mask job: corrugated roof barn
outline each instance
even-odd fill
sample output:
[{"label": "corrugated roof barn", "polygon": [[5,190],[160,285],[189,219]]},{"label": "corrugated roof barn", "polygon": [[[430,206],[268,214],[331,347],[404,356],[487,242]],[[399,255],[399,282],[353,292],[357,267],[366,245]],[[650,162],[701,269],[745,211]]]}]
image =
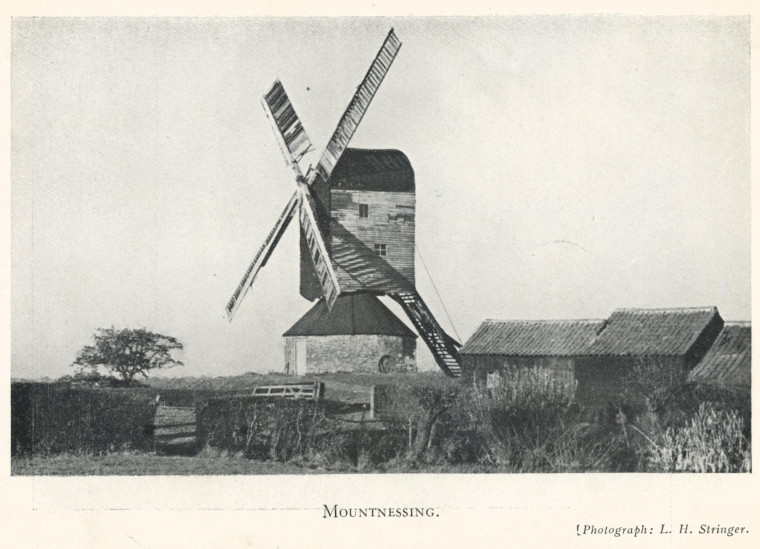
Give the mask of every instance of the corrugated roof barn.
[{"label": "corrugated roof barn", "polygon": [[[654,384],[675,387],[685,383],[687,374],[703,357],[723,327],[723,321],[716,307],[649,309],[618,309],[611,314],[604,328],[575,363],[577,384],[576,400],[588,408],[603,408],[610,404],[617,405],[624,401],[641,406],[647,397],[642,391],[644,386]],[[647,381],[633,382],[642,377],[646,377]]]},{"label": "corrugated roof barn", "polygon": [[[464,375],[471,377],[477,387],[491,388],[507,379],[513,379],[527,369],[537,369],[572,387],[579,402],[588,407],[602,407],[620,401],[628,387],[627,381],[630,376],[646,368],[652,368],[661,382],[675,385],[684,383],[689,372],[700,362],[700,369],[694,371],[692,378],[696,380],[698,376],[738,376],[740,355],[727,350],[742,344],[738,333],[731,330],[723,332],[724,323],[716,307],[661,309],[617,309],[605,320],[486,320],[475,332],[460,350]],[[725,342],[717,347],[716,339],[720,333]],[[705,362],[709,350],[714,357]],[[741,341],[748,342],[748,335]]]},{"label": "corrugated roof barn", "polygon": [[569,356],[582,354],[604,325],[605,320],[485,320],[460,350],[460,354],[477,355],[503,354],[517,356]]},{"label": "corrugated roof barn", "polygon": [[717,338],[704,357],[690,373],[687,382],[707,385],[721,389],[749,389],[751,385],[751,322],[726,322]]},{"label": "corrugated roof barn", "polygon": [[716,307],[702,307],[698,308],[655,309],[619,309],[614,311],[607,321],[603,330],[583,353],[587,355],[626,356],[679,356],[687,354],[698,341],[700,337],[711,325],[723,324]]},{"label": "corrugated roof barn", "polygon": [[526,372],[539,372],[548,379],[561,385],[563,389],[571,393],[575,390],[574,357],[583,353],[604,325],[604,320],[487,320],[481,325],[460,350],[463,374],[472,378],[476,386],[492,389],[509,380],[517,380]]}]

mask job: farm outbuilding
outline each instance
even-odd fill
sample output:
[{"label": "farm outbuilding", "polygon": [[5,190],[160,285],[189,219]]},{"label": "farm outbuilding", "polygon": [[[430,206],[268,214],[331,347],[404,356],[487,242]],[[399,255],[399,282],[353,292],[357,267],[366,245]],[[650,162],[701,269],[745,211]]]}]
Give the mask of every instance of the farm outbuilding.
[{"label": "farm outbuilding", "polygon": [[286,372],[292,375],[301,375],[342,371],[363,372],[385,372],[416,367],[416,334],[395,316],[375,295],[364,293],[341,295],[329,312],[325,300],[321,299],[283,335],[285,339],[285,350]]},{"label": "farm outbuilding", "polygon": [[693,386],[705,396],[711,396],[732,401],[735,405],[749,409],[751,386],[751,324],[747,322],[726,322],[723,328],[709,350],[693,370],[688,374],[687,383]]},{"label": "farm outbuilding", "polygon": [[633,387],[632,376],[648,384],[657,383],[675,386],[684,384],[689,373],[703,358],[723,328],[724,322],[716,307],[698,308],[652,309],[619,309],[613,312],[598,335],[576,359],[577,401],[587,408],[600,408],[619,403]]},{"label": "farm outbuilding", "polygon": [[463,374],[480,389],[493,389],[505,382],[520,380],[521,376],[539,374],[549,382],[556,384],[569,394],[574,393],[576,384],[575,369],[575,357],[583,352],[603,327],[605,320],[485,320],[460,350]]}]

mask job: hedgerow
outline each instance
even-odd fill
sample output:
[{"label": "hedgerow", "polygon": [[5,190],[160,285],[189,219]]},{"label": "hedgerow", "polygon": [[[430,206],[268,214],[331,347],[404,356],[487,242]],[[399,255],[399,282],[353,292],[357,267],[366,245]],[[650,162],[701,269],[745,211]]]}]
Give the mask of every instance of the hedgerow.
[{"label": "hedgerow", "polygon": [[52,454],[64,452],[96,454],[129,449],[150,449],[152,442],[150,427],[155,413],[155,392],[148,389],[138,388],[107,388],[47,383],[13,383],[11,387],[11,447],[12,455]]}]

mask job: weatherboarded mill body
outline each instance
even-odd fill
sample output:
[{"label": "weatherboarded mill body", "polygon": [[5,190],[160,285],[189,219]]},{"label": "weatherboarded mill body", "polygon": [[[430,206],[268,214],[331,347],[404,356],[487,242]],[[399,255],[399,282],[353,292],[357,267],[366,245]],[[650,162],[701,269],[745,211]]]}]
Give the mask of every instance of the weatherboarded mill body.
[{"label": "weatherboarded mill body", "polygon": [[555,385],[565,393],[573,394],[576,386],[575,367],[576,357],[585,350],[604,324],[604,320],[515,320],[511,321],[485,320],[460,350],[463,375],[479,389],[495,390],[503,384],[518,382],[526,376],[539,376],[544,382]]},{"label": "weatherboarded mill body", "polygon": [[[338,283],[342,293],[359,292],[385,293],[413,287],[415,282],[414,260],[415,250],[415,178],[411,164],[402,152],[394,150],[374,150],[346,149],[335,169],[329,183],[316,183],[314,187],[317,217],[325,235],[327,248],[330,253]],[[310,254],[310,248],[306,235],[301,233],[301,294],[310,301],[323,296],[323,288]]]}]

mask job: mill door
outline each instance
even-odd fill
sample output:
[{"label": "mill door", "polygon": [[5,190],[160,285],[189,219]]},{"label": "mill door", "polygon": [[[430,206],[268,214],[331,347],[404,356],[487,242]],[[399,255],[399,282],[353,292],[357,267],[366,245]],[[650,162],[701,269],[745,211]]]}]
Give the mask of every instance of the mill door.
[{"label": "mill door", "polygon": [[306,339],[296,339],[294,348],[295,356],[293,361],[294,367],[293,375],[304,375],[306,372]]}]

